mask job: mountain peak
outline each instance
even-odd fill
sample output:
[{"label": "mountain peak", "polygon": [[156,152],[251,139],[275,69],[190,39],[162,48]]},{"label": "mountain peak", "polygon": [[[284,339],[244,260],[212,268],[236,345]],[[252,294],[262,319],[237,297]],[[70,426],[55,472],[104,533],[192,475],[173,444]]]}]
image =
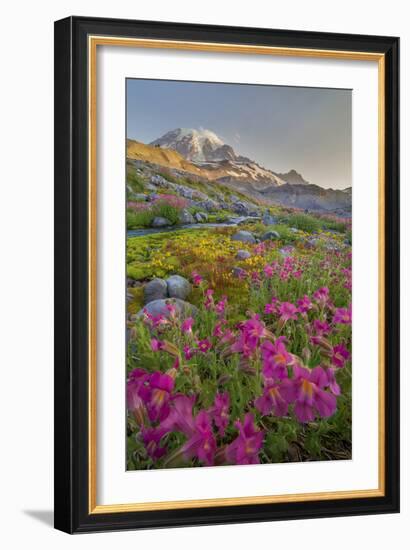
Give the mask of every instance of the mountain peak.
[{"label": "mountain peak", "polygon": [[177,151],[189,161],[200,162],[211,162],[223,160],[231,160],[237,157],[231,146],[225,144],[213,131],[207,129],[181,128],[177,128],[166,133],[159,138],[151,142],[150,145],[165,148],[173,149]]},{"label": "mountain peak", "polygon": [[279,177],[286,182],[293,185],[294,184],[301,184],[306,185],[310,183],[304,179],[303,176],[294,169],[290,169],[287,173],[276,173],[278,177]]}]

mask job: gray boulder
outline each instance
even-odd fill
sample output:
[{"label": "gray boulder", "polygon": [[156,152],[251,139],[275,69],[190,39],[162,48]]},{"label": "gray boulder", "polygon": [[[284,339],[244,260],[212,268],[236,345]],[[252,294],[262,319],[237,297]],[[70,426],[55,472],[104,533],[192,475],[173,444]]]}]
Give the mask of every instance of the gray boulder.
[{"label": "gray boulder", "polygon": [[256,216],[259,214],[258,209],[255,205],[246,201],[239,201],[234,203],[233,202],[231,209],[236,213],[240,215],[249,216]]},{"label": "gray boulder", "polygon": [[245,260],[251,257],[251,253],[249,251],[240,249],[242,250],[238,250],[237,254],[236,254],[235,258],[239,260]]},{"label": "gray boulder", "polygon": [[232,240],[237,241],[254,244],[256,243],[256,241],[255,237],[251,232],[241,230],[243,231],[239,231],[231,237]]},{"label": "gray boulder", "polygon": [[197,222],[200,223],[206,222],[208,219],[208,214],[207,214],[204,212],[199,212],[195,213],[194,217]]},{"label": "gray boulder", "polygon": [[149,304],[147,303],[161,299],[166,298],[168,294],[168,289],[167,284],[164,280],[159,278],[156,278],[145,284],[143,291],[144,299],[144,304]]},{"label": "gray boulder", "polygon": [[169,182],[163,177],[159,175],[153,175],[150,179],[150,183],[151,183],[156,186],[169,187]]},{"label": "gray boulder", "polygon": [[240,267],[236,266],[232,268],[232,273],[235,278],[239,278],[246,273],[246,271]]},{"label": "gray boulder", "polygon": [[168,295],[171,298],[178,298],[182,300],[185,300],[191,292],[192,288],[190,282],[185,278],[179,275],[173,275],[166,280]]},{"label": "gray boulder", "polygon": [[151,226],[155,228],[166,227],[172,225],[172,223],[166,218],[158,216],[154,218],[151,224]]},{"label": "gray boulder", "polygon": [[277,218],[276,218],[269,213],[269,211],[265,211],[262,217],[262,223],[267,226],[276,224],[277,222]]},{"label": "gray boulder", "polygon": [[261,237],[261,240],[264,241],[278,239],[280,239],[280,236],[278,232],[273,230],[265,232]]},{"label": "gray boulder", "polygon": [[136,317],[139,318],[144,315],[144,310],[149,314],[155,317],[161,315],[166,318],[168,318],[172,315],[166,305],[170,304],[174,305],[176,309],[176,314],[178,317],[185,318],[191,316],[195,316],[198,312],[197,308],[191,304],[185,301],[175,298],[171,299],[160,299],[153,301],[149,303],[136,314]]},{"label": "gray boulder", "polygon": [[179,214],[179,220],[181,224],[191,224],[195,223],[195,220],[191,213],[186,209],[183,209]]},{"label": "gray boulder", "polygon": [[208,212],[216,211],[219,207],[217,203],[213,200],[209,198],[206,198],[208,199],[198,202],[197,205],[198,207]]},{"label": "gray boulder", "polygon": [[133,193],[132,195],[132,199],[138,201],[147,201],[148,199],[148,195],[141,193]]}]

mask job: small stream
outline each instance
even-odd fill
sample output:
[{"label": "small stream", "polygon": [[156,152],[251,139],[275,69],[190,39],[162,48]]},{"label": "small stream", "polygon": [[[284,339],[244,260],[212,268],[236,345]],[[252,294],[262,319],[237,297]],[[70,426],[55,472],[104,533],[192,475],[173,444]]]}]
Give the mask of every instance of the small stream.
[{"label": "small stream", "polygon": [[203,223],[187,224],[172,226],[168,226],[157,228],[146,228],[131,230],[127,230],[127,237],[136,237],[159,233],[172,232],[189,229],[190,230],[210,228],[225,227],[235,227],[249,220],[256,221],[260,218],[250,217],[239,217],[237,218],[231,218],[229,221],[220,223]]}]

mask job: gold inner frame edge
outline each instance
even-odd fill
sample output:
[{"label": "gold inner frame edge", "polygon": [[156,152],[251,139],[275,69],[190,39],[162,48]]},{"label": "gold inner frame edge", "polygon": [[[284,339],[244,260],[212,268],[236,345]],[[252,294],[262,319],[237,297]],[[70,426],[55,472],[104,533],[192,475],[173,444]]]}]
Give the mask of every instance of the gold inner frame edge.
[{"label": "gold inner frame edge", "polygon": [[[88,514],[96,514],[231,506],[259,504],[383,497],[385,493],[385,224],[385,57],[382,53],[275,47],[250,45],[113,37],[89,35],[88,40],[88,125],[89,129],[88,158],[88,188],[89,210],[88,241],[89,246],[88,277],[89,288],[88,295],[89,302],[88,327],[89,343],[88,366],[89,396],[88,449]],[[378,235],[379,240],[378,255],[378,286],[379,308],[378,331],[379,340],[378,345],[379,358],[378,369],[378,488],[366,490],[338,491],[293,494],[165,501],[136,503],[97,505],[97,397],[96,393],[97,359],[96,329],[97,315],[96,290],[97,240],[96,224],[97,218],[96,206],[97,180],[97,138],[96,117],[97,83],[96,74],[97,46],[115,46],[160,49],[169,49],[229,53],[242,53],[279,56],[323,58],[374,61],[378,62]]]}]

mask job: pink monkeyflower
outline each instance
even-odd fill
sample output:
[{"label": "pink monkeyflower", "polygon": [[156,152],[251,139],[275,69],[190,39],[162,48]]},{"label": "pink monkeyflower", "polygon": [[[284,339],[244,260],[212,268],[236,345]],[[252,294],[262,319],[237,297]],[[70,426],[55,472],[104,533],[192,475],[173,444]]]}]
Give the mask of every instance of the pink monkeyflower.
[{"label": "pink monkeyflower", "polygon": [[163,430],[159,428],[143,428],[141,431],[141,436],[147,452],[150,457],[155,461],[162,457],[166,452],[166,447],[160,445],[161,440],[164,434]]},{"label": "pink monkeyflower", "polygon": [[227,324],[227,320],[223,319],[217,322],[215,326],[213,332],[213,336],[219,338],[221,338],[222,337],[224,332],[222,328],[223,326]]},{"label": "pink monkeyflower", "polygon": [[159,351],[164,349],[164,343],[161,341],[155,338],[152,338],[151,341],[151,347],[152,351]]},{"label": "pink monkeyflower", "polygon": [[303,298],[297,300],[297,304],[298,310],[301,313],[307,313],[313,306],[313,305],[310,299],[307,295],[304,295]]},{"label": "pink monkeyflower", "polygon": [[333,347],[331,360],[333,365],[339,368],[343,368],[346,361],[347,360],[349,359],[350,355],[349,351],[347,349],[343,343],[339,344],[338,344]]},{"label": "pink monkeyflower", "polygon": [[171,318],[175,318],[176,314],[176,306],[172,303],[168,302],[167,304],[166,302],[166,308],[169,313],[169,314]]},{"label": "pink monkeyflower", "polygon": [[150,390],[147,386],[149,375],[145,370],[137,368],[130,373],[127,383],[126,394],[128,410],[132,413],[139,424],[143,425],[145,420],[146,413],[145,404],[146,399],[148,399],[150,395]]},{"label": "pink monkeyflower", "polygon": [[223,296],[221,300],[217,303],[215,307],[216,311],[219,315],[222,315],[224,313],[227,303],[227,297],[225,296]]},{"label": "pink monkeyflower", "polygon": [[261,414],[266,416],[273,412],[277,416],[285,416],[288,412],[288,403],[281,393],[281,384],[269,379],[265,380],[265,381],[263,394],[255,400],[254,404]]},{"label": "pink monkeyflower", "polygon": [[185,461],[188,461],[194,457],[196,457],[207,466],[213,465],[216,448],[216,443],[212,428],[211,418],[207,412],[203,410],[198,413],[196,417],[193,416],[192,409],[194,403],[193,399],[181,394],[176,396],[171,403],[171,411],[169,415],[160,426],[165,434],[171,431],[178,431],[183,433],[187,437],[187,441],[175,452],[174,457],[182,456]]},{"label": "pink monkeyflower", "polygon": [[197,343],[199,351],[203,352],[201,353],[206,353],[211,349],[212,345],[208,338],[204,338],[206,339],[200,340]]},{"label": "pink monkeyflower", "polygon": [[220,338],[220,342],[223,343],[227,343],[232,342],[232,341],[235,337],[235,335],[231,329],[226,329],[223,333]]},{"label": "pink monkeyflower", "polygon": [[334,315],[333,319],[333,323],[338,324],[351,324],[352,320],[352,315],[351,306],[348,307],[350,308],[337,308]]},{"label": "pink monkeyflower", "polygon": [[149,416],[151,421],[163,420],[169,414],[169,405],[168,403],[171,396],[171,393],[174,387],[174,379],[167,374],[163,374],[157,370],[150,376],[149,383],[151,394],[146,404]]},{"label": "pink monkeyflower", "polygon": [[280,306],[278,311],[280,315],[280,321],[285,322],[292,319],[293,320],[297,320],[297,316],[298,310],[295,306],[294,304],[287,302],[282,302]]},{"label": "pink monkeyflower", "polygon": [[265,305],[264,312],[266,314],[273,314],[277,313],[278,304],[279,300],[275,297],[272,297],[271,302]]},{"label": "pink monkeyflower", "polygon": [[196,351],[189,346],[187,345],[186,344],[183,348],[184,356],[186,360],[190,360],[194,355]]},{"label": "pink monkeyflower", "polygon": [[271,278],[274,274],[274,270],[272,266],[268,264],[263,268],[264,273],[267,278]]},{"label": "pink monkeyflower", "polygon": [[254,417],[252,413],[247,413],[244,418],[243,424],[239,421],[235,422],[235,426],[239,433],[238,437],[226,448],[225,454],[228,462],[240,465],[251,464],[259,464],[259,453],[263,444],[264,432],[257,429],[254,423]]},{"label": "pink monkeyflower", "polygon": [[331,328],[329,324],[325,321],[321,321],[320,319],[314,319],[312,325],[314,329],[317,336],[327,336],[330,332]]},{"label": "pink monkeyflower", "polygon": [[202,281],[202,277],[196,272],[195,271],[191,274],[193,282],[193,283],[195,286],[199,286],[200,285]]},{"label": "pink monkeyflower", "polygon": [[210,408],[209,413],[218,429],[220,437],[223,437],[226,429],[229,423],[229,417],[230,399],[228,391],[223,393],[218,393],[216,394],[213,406]]},{"label": "pink monkeyflower", "polygon": [[269,340],[264,341],[261,346],[262,359],[263,367],[262,371],[265,378],[278,379],[285,379],[288,375],[287,366],[292,364],[293,360],[291,355],[287,352],[283,337],[280,337],[273,343]]},{"label": "pink monkeyflower", "polygon": [[260,281],[260,276],[258,272],[257,271],[253,271],[251,274],[251,278],[252,282],[257,283],[261,282]]},{"label": "pink monkeyflower", "polygon": [[316,367],[311,370],[295,365],[294,370],[295,379],[290,380],[286,380],[282,383],[281,392],[282,396],[289,402],[295,402],[294,411],[298,420],[303,423],[314,421],[317,416],[325,418],[332,416],[336,410],[336,397],[323,389],[329,385],[328,376],[322,367]]},{"label": "pink monkeyflower", "polygon": [[188,317],[182,322],[181,327],[181,331],[187,334],[191,335],[192,333],[192,327],[194,323],[194,319],[192,317]]},{"label": "pink monkeyflower", "polygon": [[214,300],[213,298],[214,290],[210,289],[207,289],[205,293],[204,307],[208,310],[212,309],[214,306]]},{"label": "pink monkeyflower", "polygon": [[322,306],[323,306],[328,302],[329,296],[329,289],[326,287],[322,287],[315,291],[313,295],[314,299]]},{"label": "pink monkeyflower", "polygon": [[292,274],[294,278],[299,279],[300,279],[300,278],[302,274],[302,270],[297,270],[292,273]]},{"label": "pink monkeyflower", "polygon": [[340,387],[336,380],[335,374],[336,370],[335,368],[327,368],[325,372],[326,372],[327,378],[327,385],[332,394],[336,396],[340,395],[341,391]]}]

